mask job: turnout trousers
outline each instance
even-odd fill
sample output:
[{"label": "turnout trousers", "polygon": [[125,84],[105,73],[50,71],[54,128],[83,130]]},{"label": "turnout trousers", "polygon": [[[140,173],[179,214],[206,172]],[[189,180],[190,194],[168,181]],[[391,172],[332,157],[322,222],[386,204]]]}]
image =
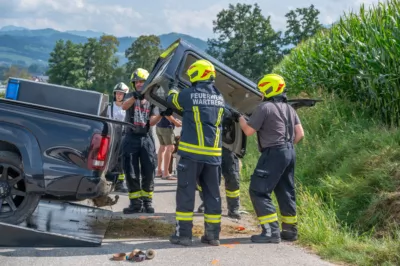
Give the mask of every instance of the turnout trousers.
[{"label": "turnout trousers", "polygon": [[151,135],[136,135],[131,133],[125,135],[123,146],[123,163],[126,181],[129,192],[129,198],[131,202],[131,207],[134,209],[141,209],[143,205],[151,205],[153,196],[154,186],[155,170],[157,163],[157,161],[154,141]]},{"label": "turnout trousers", "polygon": [[261,226],[266,226],[273,229],[272,235],[279,234],[278,218],[275,207],[271,198],[271,193],[274,192],[276,196],[282,218],[282,228],[294,226],[297,224],[296,207],[296,199],[294,181],[295,157],[295,151],[292,143],[288,143],[282,145],[263,149],[262,153],[250,181],[249,190],[251,200]]},{"label": "turnout trousers", "polygon": [[[231,212],[238,212],[240,204],[240,177],[239,160],[235,153],[224,147],[222,147],[222,161],[221,168],[225,183],[225,187],[228,211]],[[201,200],[204,201],[203,196],[202,189],[200,185],[198,185],[197,189],[199,193]]]},{"label": "turnout trousers", "polygon": [[219,186],[221,173],[220,165],[213,165],[205,163],[193,161],[187,158],[181,157],[177,169],[177,175],[178,181],[176,197],[176,224],[175,237],[192,238],[193,218],[193,213],[195,201],[195,196],[197,184],[200,184],[202,190],[205,209],[204,214],[205,237],[209,240],[219,240],[219,236],[221,228],[221,203]]}]

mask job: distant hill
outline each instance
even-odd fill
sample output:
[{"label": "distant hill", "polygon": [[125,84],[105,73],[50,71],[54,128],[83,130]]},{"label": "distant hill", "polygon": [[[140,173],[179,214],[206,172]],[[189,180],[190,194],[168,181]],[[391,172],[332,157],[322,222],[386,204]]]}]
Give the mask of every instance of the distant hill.
[{"label": "distant hill", "polygon": [[[0,29],[0,64],[16,64],[28,66],[34,63],[46,65],[51,51],[52,51],[57,40],[70,40],[75,43],[85,43],[89,37],[97,38],[104,33],[89,30],[85,31],[78,31],[72,30],[64,32],[58,31],[50,28],[34,30],[13,26],[6,26]],[[185,39],[201,49],[204,50],[208,47],[206,41],[187,35],[173,32],[171,33],[159,35],[161,43],[161,45],[164,49],[169,46],[172,42],[179,38]],[[126,62],[124,55],[125,51],[138,37],[119,37],[118,39],[120,43],[118,50],[118,55],[122,64]]]}]

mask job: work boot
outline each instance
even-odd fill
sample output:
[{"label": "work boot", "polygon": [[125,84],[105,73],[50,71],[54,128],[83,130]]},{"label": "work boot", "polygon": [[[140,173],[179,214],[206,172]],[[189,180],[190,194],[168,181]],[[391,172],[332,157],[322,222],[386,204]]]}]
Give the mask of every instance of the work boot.
[{"label": "work boot", "polygon": [[128,192],[128,188],[127,188],[125,183],[124,180],[117,180],[116,184],[115,185],[114,191],[117,192],[126,193]]},{"label": "work boot", "polygon": [[241,216],[238,210],[234,210],[230,211],[229,209],[228,213],[228,217],[232,219],[235,219],[240,220],[241,218]]},{"label": "work boot", "polygon": [[259,235],[252,235],[251,237],[251,241],[257,243],[280,243],[281,239],[280,235],[279,226],[278,222],[274,222],[272,223],[268,223],[261,225],[262,229],[262,233]]},{"label": "work boot", "polygon": [[200,213],[204,213],[204,203],[202,202],[200,206],[198,208],[197,212]]},{"label": "work boot", "polygon": [[219,236],[221,228],[220,223],[217,223],[213,224],[205,222],[205,227],[204,234],[201,238],[201,242],[207,244],[214,246],[219,246],[220,244]]},{"label": "work boot", "polygon": [[186,246],[190,246],[194,243],[193,242],[192,238],[188,237],[180,236],[180,237],[175,235],[171,235],[169,239],[170,243],[180,245]]},{"label": "work boot", "polygon": [[296,241],[298,238],[298,233],[297,226],[292,224],[288,224],[282,223],[282,230],[280,234],[280,235],[283,240],[290,241]]},{"label": "work boot", "polygon": [[141,199],[130,199],[130,204],[128,208],[124,208],[123,211],[124,214],[130,214],[139,213],[143,212],[143,204]]},{"label": "work boot", "polygon": [[233,198],[227,197],[228,216],[229,218],[236,219],[240,220],[241,219],[241,215],[239,213],[239,197],[235,198]]},{"label": "work boot", "polygon": [[150,198],[145,198],[147,197],[143,198],[143,205],[144,209],[143,211],[147,213],[154,213],[155,211],[153,206],[152,205],[152,199]]}]

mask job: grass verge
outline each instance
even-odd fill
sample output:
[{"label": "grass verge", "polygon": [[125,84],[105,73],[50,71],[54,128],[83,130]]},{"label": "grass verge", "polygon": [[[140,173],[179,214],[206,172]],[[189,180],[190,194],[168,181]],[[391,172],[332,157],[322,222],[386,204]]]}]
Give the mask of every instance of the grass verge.
[{"label": "grass verge", "polygon": [[[317,252],[324,259],[358,265],[400,265],[400,231],[398,227],[400,220],[400,131],[396,129],[389,130],[379,122],[370,119],[361,113],[354,112],[351,104],[331,96],[323,96],[324,102],[312,108],[299,109],[298,113],[304,127],[306,137],[296,148],[297,158],[296,177],[298,214],[299,218],[299,244],[306,246]],[[248,153],[243,160],[242,177],[242,205],[252,212],[252,207],[248,193],[248,185],[259,156],[256,146],[256,138],[252,137],[248,139]]]}]

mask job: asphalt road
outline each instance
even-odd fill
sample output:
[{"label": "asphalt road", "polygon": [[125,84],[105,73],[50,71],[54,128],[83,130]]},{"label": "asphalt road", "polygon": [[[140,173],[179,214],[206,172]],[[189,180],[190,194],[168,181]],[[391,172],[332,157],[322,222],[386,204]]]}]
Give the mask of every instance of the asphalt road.
[{"label": "asphalt road", "polygon": [[[124,262],[109,261],[113,254],[121,252],[129,252],[135,249],[156,249],[155,259],[141,262],[141,265],[242,265],[250,266],[255,265],[333,265],[306,251],[292,244],[283,242],[279,244],[254,244],[250,242],[248,237],[230,237],[221,237],[222,246],[214,247],[202,244],[197,239],[193,247],[184,247],[170,244],[166,239],[144,239],[104,240],[101,247],[93,248],[6,248],[0,249],[0,266],[28,265],[32,266],[51,265],[64,266],[76,265],[123,265]],[[164,216],[172,221],[175,210],[175,199],[176,181],[164,181],[156,178],[154,201],[156,215]],[[122,209],[127,206],[129,201],[127,195],[121,195],[118,203],[110,208],[115,218],[124,217],[129,217],[122,214]],[[197,194],[196,208],[199,204],[199,199]],[[202,219],[201,215],[197,214],[197,219]],[[223,217],[223,223],[227,222],[227,218]]]}]

